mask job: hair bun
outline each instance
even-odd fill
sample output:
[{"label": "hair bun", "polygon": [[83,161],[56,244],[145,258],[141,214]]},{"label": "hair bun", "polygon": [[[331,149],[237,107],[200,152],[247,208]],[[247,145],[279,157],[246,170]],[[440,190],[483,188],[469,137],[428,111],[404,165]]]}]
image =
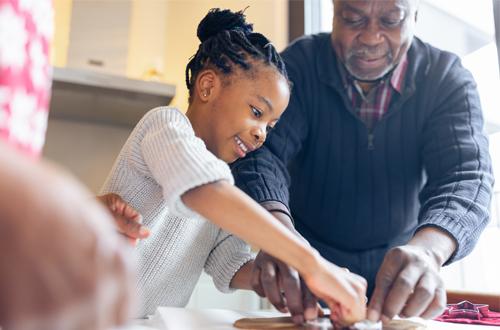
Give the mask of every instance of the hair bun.
[{"label": "hair bun", "polygon": [[198,26],[197,35],[200,41],[203,42],[211,37],[216,35],[222,31],[238,30],[247,35],[253,32],[253,24],[246,23],[244,12],[243,10],[235,13],[228,9],[222,11],[218,8],[212,8],[203,19]]}]

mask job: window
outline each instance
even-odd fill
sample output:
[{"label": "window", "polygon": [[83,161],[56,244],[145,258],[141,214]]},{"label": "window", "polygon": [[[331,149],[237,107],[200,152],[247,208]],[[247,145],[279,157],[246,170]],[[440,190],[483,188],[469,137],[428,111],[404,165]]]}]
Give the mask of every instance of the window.
[{"label": "window", "polygon": [[[490,149],[497,183],[492,202],[491,222],[483,233],[475,250],[465,259],[442,269],[442,275],[448,289],[457,289],[490,292],[500,292],[500,210],[500,160],[500,102],[497,95],[500,90],[499,63],[499,54],[495,42],[494,1],[496,1],[498,38],[500,38],[500,0],[421,0],[416,27],[416,36],[437,47],[454,53],[461,57],[463,65],[472,72],[477,82],[485,119],[485,129],[490,136]],[[305,33],[310,34],[331,31],[333,15],[332,0],[304,0],[305,22]]]}]

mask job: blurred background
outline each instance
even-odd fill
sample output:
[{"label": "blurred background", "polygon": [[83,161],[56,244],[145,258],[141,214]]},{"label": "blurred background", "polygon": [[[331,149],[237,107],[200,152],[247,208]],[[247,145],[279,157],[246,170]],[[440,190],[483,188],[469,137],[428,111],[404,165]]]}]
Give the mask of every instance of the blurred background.
[{"label": "blurred background", "polygon": [[[238,11],[246,8],[247,21],[254,23],[254,30],[268,36],[280,52],[291,41],[302,35],[331,31],[333,8],[331,0],[75,0],[54,0],[55,16],[55,35],[51,49],[51,61],[54,67],[54,79],[44,158],[56,161],[71,171],[97,195],[123,145],[140,118],[153,107],[169,104],[187,110],[187,89],[185,85],[185,66],[199,46],[195,28],[210,8],[219,7]],[[416,36],[437,47],[457,54],[476,79],[486,120],[485,129],[490,135],[490,149],[496,173],[500,173],[500,108],[498,96],[500,92],[499,63],[498,51],[495,42],[495,27],[494,10],[500,16],[500,0],[421,0],[417,24]],[[496,188],[492,206],[492,220],[474,252],[467,258],[443,269],[442,274],[448,289],[459,289],[483,292],[500,292],[500,188]],[[207,275],[203,274],[188,306],[202,308],[253,309],[270,308],[269,303],[253,293],[241,291],[227,296],[218,292]],[[497,18],[497,39],[500,32],[500,17]]]}]

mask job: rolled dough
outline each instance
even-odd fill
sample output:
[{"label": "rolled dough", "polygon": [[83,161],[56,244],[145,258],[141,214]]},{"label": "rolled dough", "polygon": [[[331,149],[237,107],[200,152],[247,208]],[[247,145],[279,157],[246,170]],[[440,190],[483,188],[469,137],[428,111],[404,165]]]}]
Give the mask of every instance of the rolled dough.
[{"label": "rolled dough", "polygon": [[[297,330],[318,329],[318,327],[309,324],[299,325],[294,324],[291,317],[279,317],[275,318],[244,318],[236,321],[233,326],[240,329],[248,329],[259,330],[268,329],[291,330]],[[426,326],[409,320],[393,320],[388,324],[383,326],[383,330],[422,330],[426,328]],[[332,325],[328,326],[320,329],[328,330],[333,329]],[[348,327],[343,329],[349,329]]]}]

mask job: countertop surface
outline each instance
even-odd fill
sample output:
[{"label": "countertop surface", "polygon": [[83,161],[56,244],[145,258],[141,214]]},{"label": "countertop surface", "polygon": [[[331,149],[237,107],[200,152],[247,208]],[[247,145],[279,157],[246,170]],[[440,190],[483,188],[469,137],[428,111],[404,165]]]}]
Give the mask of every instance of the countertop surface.
[{"label": "countertop surface", "polygon": [[[155,315],[148,320],[135,320],[128,326],[112,329],[115,330],[153,330],[157,329],[166,330],[236,330],[232,325],[237,319],[248,317],[258,318],[263,317],[277,317],[287,315],[274,311],[238,311],[214,309],[167,308],[159,307]],[[428,330],[479,330],[500,329],[496,326],[461,324],[432,321],[413,318],[412,320],[425,324]]]}]

